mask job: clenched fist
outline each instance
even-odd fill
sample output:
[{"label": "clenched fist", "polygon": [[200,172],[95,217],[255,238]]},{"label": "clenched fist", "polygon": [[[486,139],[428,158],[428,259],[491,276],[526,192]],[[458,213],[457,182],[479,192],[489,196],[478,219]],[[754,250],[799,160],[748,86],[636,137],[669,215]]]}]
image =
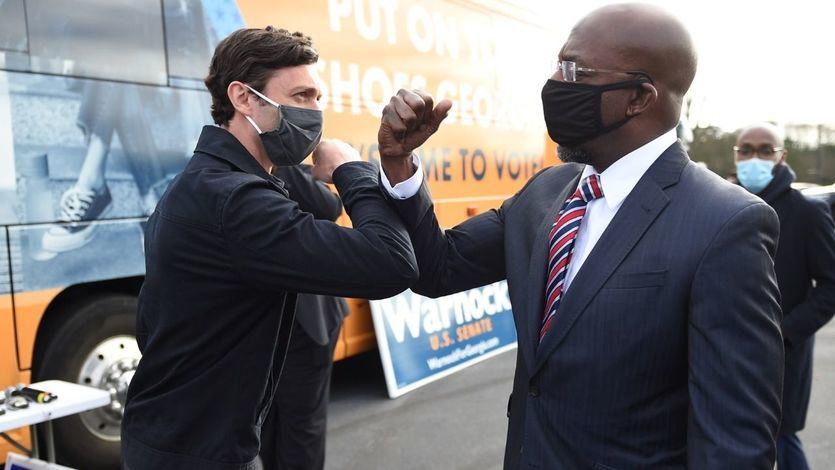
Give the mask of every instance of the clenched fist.
[{"label": "clenched fist", "polygon": [[314,178],[329,184],[333,183],[332,178],[333,173],[337,167],[347,162],[360,161],[360,155],[355,149],[348,144],[338,139],[324,139],[319,144],[314,151],[312,156],[313,162],[312,174]]},{"label": "clenched fist", "polygon": [[414,171],[410,157],[412,151],[423,144],[432,135],[437,131],[441,123],[447,116],[452,106],[452,102],[446,98],[435,105],[431,96],[419,90],[409,91],[401,89],[390,101],[383,110],[381,125],[378,134],[378,141],[382,167],[391,183],[396,184],[409,178]]}]

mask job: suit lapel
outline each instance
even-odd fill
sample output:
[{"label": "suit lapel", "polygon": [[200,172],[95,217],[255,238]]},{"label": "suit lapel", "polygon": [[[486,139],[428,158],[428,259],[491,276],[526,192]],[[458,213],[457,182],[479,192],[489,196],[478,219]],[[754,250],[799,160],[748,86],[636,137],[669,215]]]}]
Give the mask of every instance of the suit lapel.
[{"label": "suit lapel", "polygon": [[569,181],[549,207],[543,219],[538,223],[535,241],[530,259],[528,308],[524,310],[530,314],[527,320],[528,332],[527,330],[528,344],[524,351],[527,358],[529,367],[533,367],[536,348],[538,343],[539,331],[544,308],[547,259],[549,242],[548,235],[554,223],[559,212],[567,199],[577,188],[583,167],[580,165],[580,173]]},{"label": "suit lapel", "polygon": [[688,160],[686,154],[679,144],[674,144],[654,163],[625,200],[623,204],[598,241],[574,279],[564,297],[549,332],[536,350],[534,367],[530,375],[535,374],[544,364],[551,353],[564,339],[574,324],[600,289],[626,257],[670,201],[663,189],[678,181],[681,171]]}]

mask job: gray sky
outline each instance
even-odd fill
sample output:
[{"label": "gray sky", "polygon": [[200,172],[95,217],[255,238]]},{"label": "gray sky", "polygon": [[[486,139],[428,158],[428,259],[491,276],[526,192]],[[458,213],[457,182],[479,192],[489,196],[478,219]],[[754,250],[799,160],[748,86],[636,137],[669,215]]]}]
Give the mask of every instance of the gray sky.
[{"label": "gray sky", "polygon": [[[835,21],[835,9],[829,2],[816,0],[766,1],[738,0],[649,0],[645,2],[659,5],[676,15],[690,30],[699,55],[698,73],[690,92],[693,103],[691,124],[716,125],[727,130],[733,130],[757,121],[774,121],[780,124],[835,124]],[[529,8],[544,12],[553,26],[557,41],[553,48],[555,55],[572,26],[587,13],[600,6],[618,2],[598,0],[571,1],[522,0]]]}]

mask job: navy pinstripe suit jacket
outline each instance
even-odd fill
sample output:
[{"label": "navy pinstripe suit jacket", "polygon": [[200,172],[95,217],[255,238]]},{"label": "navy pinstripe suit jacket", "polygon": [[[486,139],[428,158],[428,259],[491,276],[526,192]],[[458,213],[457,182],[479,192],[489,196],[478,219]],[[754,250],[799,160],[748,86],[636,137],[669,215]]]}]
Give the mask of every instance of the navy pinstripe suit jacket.
[{"label": "navy pinstripe suit jacket", "polygon": [[542,171],[500,208],[474,217],[452,229],[440,230],[426,185],[414,198],[393,202],[410,231],[422,277],[412,290],[428,296],[440,296],[507,278],[520,343],[509,415],[505,468],[580,469],[690,468],[707,469],[773,469],[775,438],[779,423],[783,365],[779,299],[773,265],[779,228],[775,212],[759,199],[692,163],[678,142],[665,151],[633,189],[583,265],[563,299],[550,333],[538,345],[537,334],[544,306],[548,232],[563,202],[577,186],[583,166],[570,163]]}]

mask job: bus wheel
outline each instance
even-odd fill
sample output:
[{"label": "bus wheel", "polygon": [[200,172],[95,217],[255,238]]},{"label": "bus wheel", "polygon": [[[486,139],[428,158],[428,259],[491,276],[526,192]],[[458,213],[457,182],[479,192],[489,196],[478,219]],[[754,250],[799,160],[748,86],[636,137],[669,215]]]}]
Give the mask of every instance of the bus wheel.
[{"label": "bus wheel", "polygon": [[137,301],[134,296],[113,294],[97,297],[78,306],[70,311],[62,312],[64,319],[47,341],[46,346],[39,369],[38,380],[57,379],[92,386],[108,391],[112,397],[109,406],[54,421],[54,433],[57,456],[60,462],[73,467],[87,469],[111,469],[120,467],[120,430],[127,389],[140,358],[140,354],[135,337],[135,320]]}]

